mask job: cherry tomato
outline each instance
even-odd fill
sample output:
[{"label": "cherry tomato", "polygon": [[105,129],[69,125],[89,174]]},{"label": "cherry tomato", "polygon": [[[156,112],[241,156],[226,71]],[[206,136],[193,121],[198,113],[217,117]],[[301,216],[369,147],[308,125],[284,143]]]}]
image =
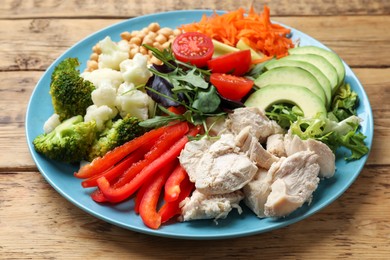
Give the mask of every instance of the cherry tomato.
[{"label": "cherry tomato", "polygon": [[250,50],[243,50],[241,51],[233,52],[228,54],[222,55],[216,58],[212,59],[207,62],[208,67],[212,72],[219,73],[227,73],[232,74],[237,76],[241,76],[245,74],[249,70],[251,63],[251,55]]},{"label": "cherry tomato", "polygon": [[254,83],[252,80],[242,77],[232,75],[228,74],[216,73],[212,73],[210,77],[210,81],[216,88],[221,95],[226,98],[232,100],[241,100],[251,89]]},{"label": "cherry tomato", "polygon": [[177,60],[184,62],[188,62],[198,67],[203,67],[207,65],[207,61],[211,59],[214,51],[214,46],[210,37],[204,34],[197,32],[188,32],[179,35],[175,39],[172,46],[173,52]]}]

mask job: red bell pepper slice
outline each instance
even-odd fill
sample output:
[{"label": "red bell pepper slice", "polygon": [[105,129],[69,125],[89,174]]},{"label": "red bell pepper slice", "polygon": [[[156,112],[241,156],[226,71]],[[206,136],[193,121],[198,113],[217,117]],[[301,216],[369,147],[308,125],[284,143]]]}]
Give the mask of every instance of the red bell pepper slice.
[{"label": "red bell pepper slice", "polygon": [[98,179],[103,176],[110,182],[125,172],[132,165],[142,159],[146,152],[146,151],[150,149],[150,146],[147,146],[147,147],[139,149],[129,155],[116,165],[100,174],[91,177],[83,181],[81,184],[84,188],[92,187],[97,186],[97,179]]},{"label": "red bell pepper slice", "polygon": [[188,176],[184,168],[179,164],[178,164],[174,171],[172,173],[168,178],[164,188],[165,188],[164,200],[168,202],[169,202],[173,201],[177,199],[180,193],[180,183]]},{"label": "red bell pepper slice", "polygon": [[[97,182],[99,187],[101,191],[107,199],[111,202],[119,202],[124,200],[134,194],[140,187],[144,182],[153,176],[161,169],[165,167],[176,158],[177,158],[184,147],[189,140],[187,136],[183,136],[180,140],[175,143],[163,154],[158,158],[153,161],[149,164],[128,183],[123,186],[116,188],[111,187],[109,181],[104,177],[99,178]],[[190,130],[189,135],[195,136],[199,132],[199,128],[195,128]]]},{"label": "red bell pepper slice", "polygon": [[91,196],[92,199],[96,202],[100,203],[104,202],[108,202],[108,201],[104,196],[100,189],[98,187],[96,190],[92,192],[90,196]]},{"label": "red bell pepper slice", "polygon": [[165,202],[165,203],[160,209],[158,213],[161,215],[161,222],[164,223],[168,221],[174,217],[175,216],[181,213],[180,207],[179,206],[182,201],[189,196],[194,189],[195,187],[194,183],[190,182],[188,177],[187,177],[181,182],[180,187],[180,193],[177,199],[173,201],[169,202]]},{"label": "red bell pepper slice", "polygon": [[187,132],[189,128],[187,122],[183,122],[174,125],[158,139],[150,151],[146,154],[144,159],[134,164],[121,176],[119,178],[113,185],[114,189],[120,187],[126,184],[132,180],[139,172],[153,161],[162,155],[166,151],[178,140]]},{"label": "red bell pepper slice", "polygon": [[88,178],[92,176],[97,175],[103,172],[111,167],[120,161],[129,154],[137,149],[143,145],[147,143],[154,143],[158,137],[162,135],[170,126],[158,128],[149,131],[143,135],[132,140],[122,145],[117,147],[111,151],[107,153],[102,157],[98,157],[94,159],[91,163],[85,165],[79,169],[79,171],[74,173],[74,176],[78,178]]},{"label": "red bell pepper slice", "polygon": [[156,210],[157,206],[164,183],[165,184],[166,180],[171,173],[175,163],[175,161],[169,164],[164,168],[160,170],[159,174],[154,178],[144,183],[142,187],[139,191],[141,192],[142,198],[139,203],[139,213],[145,225],[151,228],[156,229],[160,228],[161,222],[161,217]]}]

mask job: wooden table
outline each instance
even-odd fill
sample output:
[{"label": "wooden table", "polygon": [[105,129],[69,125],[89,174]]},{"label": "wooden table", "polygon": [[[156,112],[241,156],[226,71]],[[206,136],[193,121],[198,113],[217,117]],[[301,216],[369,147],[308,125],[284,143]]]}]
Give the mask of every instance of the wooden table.
[{"label": "wooden table", "polygon": [[37,82],[49,65],[68,48],[86,36],[105,27],[129,18],[157,12],[187,9],[216,9],[233,10],[239,7],[249,8],[248,1],[159,1],[116,1],[112,0],[64,1],[59,0],[25,1],[3,0],[0,9],[0,146],[2,151],[0,155],[0,258],[18,259],[29,258],[165,258],[170,259],[208,257],[242,258],[307,259],[319,258],[324,259],[344,258],[359,259],[388,259],[390,254],[390,88],[390,0],[363,0],[315,0],[283,1],[254,1],[259,11],[263,4],[270,5],[272,18],[309,34],[333,49],[350,65],[361,81],[369,97],[375,119],[375,137],[371,153],[367,163],[357,180],[338,200],[315,215],[290,226],[267,233],[246,237],[226,240],[208,241],[177,240],[140,234],[108,224],[80,210],[58,194],[39,173],[27,147],[24,124],[28,100]]}]

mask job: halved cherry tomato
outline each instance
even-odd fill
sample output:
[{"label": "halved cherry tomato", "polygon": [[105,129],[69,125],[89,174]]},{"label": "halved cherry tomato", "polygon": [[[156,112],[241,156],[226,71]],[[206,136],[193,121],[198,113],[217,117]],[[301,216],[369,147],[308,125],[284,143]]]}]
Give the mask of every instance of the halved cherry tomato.
[{"label": "halved cherry tomato", "polygon": [[249,70],[251,63],[251,53],[249,49],[240,51],[229,53],[210,60],[207,63],[208,67],[212,72],[217,73],[227,73],[232,74],[237,76],[241,76],[245,74]]},{"label": "halved cherry tomato", "polygon": [[252,80],[242,77],[231,75],[219,73],[212,73],[210,77],[210,81],[216,88],[220,94],[224,97],[228,99],[235,100],[241,100],[251,89],[254,83]]},{"label": "halved cherry tomato", "polygon": [[179,35],[175,39],[172,46],[172,50],[177,60],[184,62],[188,62],[198,67],[203,67],[207,65],[207,61],[211,59],[214,51],[214,46],[210,37],[204,34],[197,32],[188,32]]}]

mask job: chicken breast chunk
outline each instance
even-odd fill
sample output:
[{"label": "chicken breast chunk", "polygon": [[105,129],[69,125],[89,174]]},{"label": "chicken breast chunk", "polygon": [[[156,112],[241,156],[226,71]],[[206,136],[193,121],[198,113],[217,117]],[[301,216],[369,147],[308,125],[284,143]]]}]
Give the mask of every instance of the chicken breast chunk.
[{"label": "chicken breast chunk", "polygon": [[284,140],[285,149],[287,156],[289,156],[301,151],[305,151],[308,150],[312,151],[318,155],[318,159],[317,162],[320,166],[320,172],[319,177],[324,178],[329,178],[333,176],[335,172],[335,155],[329,147],[325,144],[319,141],[312,139],[304,140],[300,139],[297,135],[293,135],[289,133],[285,135]]},{"label": "chicken breast chunk", "polygon": [[232,193],[220,195],[207,195],[195,190],[190,198],[186,198],[180,205],[182,212],[181,217],[182,221],[186,221],[200,219],[224,219],[229,213],[233,208],[237,208],[240,214],[242,211],[239,202],[243,199],[244,195],[241,191],[236,191]]},{"label": "chicken breast chunk", "polygon": [[245,204],[260,218],[266,217],[264,211],[264,207],[271,190],[272,179],[272,175],[265,169],[260,168],[253,179],[246,185],[244,186],[243,191],[245,196],[244,199]]},{"label": "chicken breast chunk", "polygon": [[220,139],[209,146],[205,148],[206,141],[194,141],[194,143],[201,142],[205,142],[200,144],[194,144],[188,143],[183,150],[179,158],[180,162],[187,172],[191,181],[195,183],[196,189],[205,194],[210,195],[230,193],[240,189],[250,181],[257,171],[257,167],[254,162],[249,159],[244,153],[240,152],[240,148],[236,146],[234,136],[230,134],[223,134]]},{"label": "chicken breast chunk", "polygon": [[311,151],[300,151],[286,158],[281,158],[277,163],[273,164],[269,172],[272,176],[273,182],[271,186],[271,191],[264,206],[264,214],[269,217],[284,217],[300,207],[306,202],[310,201],[312,194],[318,186],[319,180],[318,175],[321,167],[317,164],[318,155]]},{"label": "chicken breast chunk", "polygon": [[244,128],[248,126],[252,126],[250,130],[252,135],[261,143],[265,142],[268,136],[278,133],[284,133],[284,130],[274,121],[268,119],[265,115],[263,111],[258,108],[254,107],[244,107],[242,108],[235,109],[233,113],[229,114],[226,122],[226,126],[232,133],[236,135]]},{"label": "chicken breast chunk", "polygon": [[284,135],[282,134],[273,134],[268,137],[266,143],[266,150],[272,154],[278,157],[287,157],[284,144]]}]

